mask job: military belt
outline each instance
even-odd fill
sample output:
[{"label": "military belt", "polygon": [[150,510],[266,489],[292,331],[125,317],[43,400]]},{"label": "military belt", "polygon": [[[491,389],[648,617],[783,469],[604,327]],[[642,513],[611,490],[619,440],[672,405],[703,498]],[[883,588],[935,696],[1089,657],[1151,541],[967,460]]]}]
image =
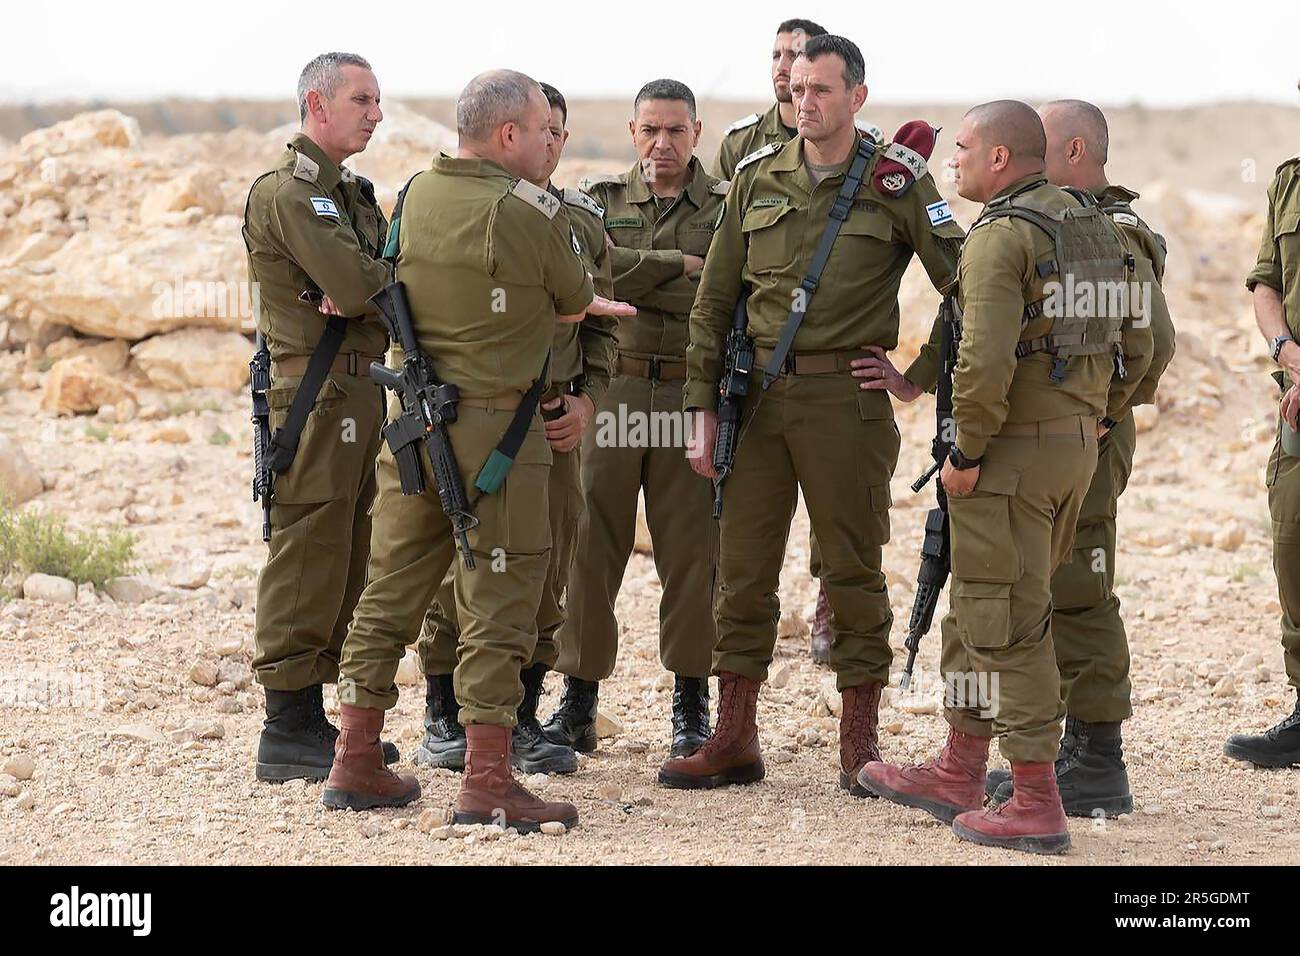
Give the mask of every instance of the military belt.
[{"label": "military belt", "polygon": [[[372,361],[384,363],[384,356],[370,356],[355,352],[339,354],[329,368],[329,372],[369,378],[369,366]],[[290,356],[274,363],[273,369],[275,377],[296,377],[304,375],[311,357],[308,356]]]},{"label": "military belt", "polygon": [[515,410],[522,404],[523,396],[520,392],[512,391],[497,396],[473,398],[460,397],[458,401],[458,405],[488,410],[490,412],[500,410]]},{"label": "military belt", "polygon": [[[871,353],[864,349],[835,352],[787,353],[781,367],[782,374],[794,375],[827,374],[848,371],[853,367],[849,364],[854,360],[871,357]],[[755,347],[756,365],[766,367],[771,360],[776,350],[762,347]]]},{"label": "military belt", "polygon": [[646,359],[634,357],[619,353],[615,362],[615,374],[632,376],[654,380],[685,380],[687,376],[687,363],[680,359],[663,359],[657,356]]},{"label": "military belt", "polygon": [[1034,437],[1052,435],[1078,435],[1085,438],[1089,436],[1096,437],[1096,419],[1092,417],[1073,415],[1039,422],[1023,423],[1004,423],[998,433],[998,437]]}]

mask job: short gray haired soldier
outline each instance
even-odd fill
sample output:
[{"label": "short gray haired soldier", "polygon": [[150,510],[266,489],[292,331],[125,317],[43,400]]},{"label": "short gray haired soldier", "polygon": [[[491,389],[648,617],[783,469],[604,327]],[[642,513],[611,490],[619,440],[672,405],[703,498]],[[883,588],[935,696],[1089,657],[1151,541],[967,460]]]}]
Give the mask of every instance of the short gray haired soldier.
[{"label": "short gray haired soldier", "polygon": [[[261,289],[257,329],[269,352],[273,382],[267,394],[276,465],[267,562],[257,582],[254,671],[266,691],[266,721],[259,742],[255,775],[261,780],[324,779],[330,770],[338,730],[324,717],[322,684],[337,681],[341,644],[365,580],[370,538],[369,508],[375,493],[374,466],[383,420],[382,396],[368,375],[371,360],[382,360],[388,341],[367,300],[389,280],[389,269],[381,257],[387,226],[370,184],[341,165],[345,158],[364,149],[381,118],[379,84],[364,57],[335,51],[317,56],[303,70],[297,87],[302,130],[293,136],[272,169],[256,180],[249,191],[243,227],[250,278]],[[309,359],[320,353],[324,375],[308,374]],[[396,748],[385,744],[385,759],[396,761]]]}]

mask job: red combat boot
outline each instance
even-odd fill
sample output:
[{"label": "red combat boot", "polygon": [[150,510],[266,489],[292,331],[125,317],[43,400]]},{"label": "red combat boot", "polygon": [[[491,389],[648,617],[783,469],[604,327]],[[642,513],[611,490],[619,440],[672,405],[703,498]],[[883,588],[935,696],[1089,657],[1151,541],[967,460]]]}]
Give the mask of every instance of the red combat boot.
[{"label": "red combat boot", "polygon": [[1058,790],[1054,764],[1050,762],[1035,763],[1012,763],[1013,796],[1006,802],[987,809],[964,812],[954,820],[953,829],[957,837],[979,844],[1041,854],[1060,854],[1069,851],[1071,844],[1066,817]]},{"label": "red combat boot", "polygon": [[342,704],[340,710],[340,731],[335,743],[335,755],[322,797],[322,802],[327,808],[361,810],[383,807],[402,807],[419,798],[422,790],[414,776],[396,774],[386,768],[380,737],[384,722],[384,710]]},{"label": "red combat boot", "polygon": [[579,825],[578,813],[574,805],[564,802],[546,802],[535,796],[513,778],[511,762],[512,728],[485,724],[465,724],[467,747],[462,785],[455,804],[453,822],[465,824],[495,824],[522,833],[539,831],[543,823],[560,822],[568,830]]},{"label": "red combat boot", "polygon": [[695,753],[687,757],[669,759],[662,766],[657,779],[662,786],[678,789],[706,789],[735,784],[753,783],[763,779],[765,770],[761,755],[756,722],[756,708],[760,684],[733,672],[720,672],[719,676],[719,697],[717,723],[712,735]]},{"label": "red combat boot", "polygon": [[840,721],[840,764],[839,787],[858,797],[876,797],[874,793],[858,783],[857,776],[864,765],[882,761],[878,743],[878,709],[884,684],[877,682],[844,689],[841,693],[842,709]]},{"label": "red combat boot", "polygon": [[857,783],[881,797],[902,805],[923,809],[944,823],[951,823],[958,815],[970,810],[978,810],[983,803],[986,768],[990,738],[972,736],[951,728],[948,739],[939,757],[919,766],[901,767],[881,762],[868,763],[857,775]]}]

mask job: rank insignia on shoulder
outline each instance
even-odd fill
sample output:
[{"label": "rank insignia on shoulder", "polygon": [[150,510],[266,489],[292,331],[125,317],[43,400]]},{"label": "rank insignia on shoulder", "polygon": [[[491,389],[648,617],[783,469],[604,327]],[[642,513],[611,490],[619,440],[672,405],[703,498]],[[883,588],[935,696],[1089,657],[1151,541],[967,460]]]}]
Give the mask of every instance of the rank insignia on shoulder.
[{"label": "rank insignia on shoulder", "polygon": [[744,129],[754,125],[760,121],[761,117],[759,113],[752,113],[740,119],[739,119],[726,128],[724,135]]},{"label": "rank insignia on shoulder", "polygon": [[1116,212],[1112,214],[1112,219],[1117,223],[1137,228],[1140,224],[1138,217],[1132,213],[1120,212]]},{"label": "rank insignia on shoulder", "polygon": [[606,183],[612,183],[616,184],[621,182],[620,176],[616,174],[607,174],[595,174],[582,177],[579,182],[578,189],[584,192],[590,192],[594,186]]},{"label": "rank insignia on shoulder", "polygon": [[954,217],[951,212],[947,200],[940,200],[925,206],[931,226],[937,226],[952,221]]},{"label": "rank insignia on shoulder", "polygon": [[541,212],[549,219],[553,219],[560,209],[560,200],[549,192],[538,187],[527,181],[521,179],[516,182],[511,190],[512,194],[528,203]]},{"label": "rank insignia on shoulder", "polygon": [[855,125],[858,131],[866,135],[879,145],[885,143],[883,131],[878,126],[862,120],[855,120]]},{"label": "rank insignia on shoulder", "polygon": [[340,219],[339,211],[335,203],[332,199],[324,197],[311,197],[311,201],[313,209],[318,216]]},{"label": "rank insignia on shoulder", "polygon": [[737,162],[734,173],[738,173],[747,166],[756,162],[779,151],[784,147],[785,143],[779,142],[773,142],[747,155]]},{"label": "rank insignia on shoulder", "polygon": [[730,180],[720,180],[713,183],[709,188],[710,193],[723,196],[727,195],[730,187]]},{"label": "rank insignia on shoulder", "polygon": [[883,195],[898,198],[905,194],[912,184],[928,175],[928,158],[932,155],[937,139],[938,130],[921,120],[915,120],[904,124],[898,130],[893,141],[883,148],[873,173],[873,184],[876,190]]},{"label": "rank insignia on shoulder", "polygon": [[319,164],[304,154],[298,153],[296,157],[293,173],[293,177],[307,182],[315,182],[319,174]]},{"label": "rank insignia on shoulder", "polygon": [[563,191],[564,201],[569,205],[584,209],[598,217],[604,217],[604,208],[591,197],[581,190],[570,187],[566,187]]}]

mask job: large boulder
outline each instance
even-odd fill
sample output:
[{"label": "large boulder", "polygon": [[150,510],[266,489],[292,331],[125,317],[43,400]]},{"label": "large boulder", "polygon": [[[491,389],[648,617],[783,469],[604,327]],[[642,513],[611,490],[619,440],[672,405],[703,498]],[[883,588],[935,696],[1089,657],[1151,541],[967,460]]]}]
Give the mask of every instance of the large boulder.
[{"label": "large boulder", "polygon": [[44,410],[56,413],[96,412],[102,405],[115,405],[127,399],[136,400],[133,391],[104,370],[93,358],[83,355],[76,355],[56,362],[46,376],[41,404]]},{"label": "large boulder", "polygon": [[39,473],[26,456],[21,446],[14,440],[4,435],[0,435],[0,499],[6,499],[12,504],[22,504],[43,492],[43,483]]},{"label": "large boulder", "polygon": [[252,348],[248,340],[238,333],[203,329],[190,329],[152,337],[136,345],[131,351],[138,366],[156,387],[168,390],[185,390],[191,388],[239,389],[247,382]]},{"label": "large boulder", "polygon": [[146,225],[169,222],[173,213],[180,213],[192,208],[197,208],[208,214],[219,214],[224,207],[220,172],[210,167],[199,167],[185,172],[157,186],[147,194],[140,206],[140,221]]}]

